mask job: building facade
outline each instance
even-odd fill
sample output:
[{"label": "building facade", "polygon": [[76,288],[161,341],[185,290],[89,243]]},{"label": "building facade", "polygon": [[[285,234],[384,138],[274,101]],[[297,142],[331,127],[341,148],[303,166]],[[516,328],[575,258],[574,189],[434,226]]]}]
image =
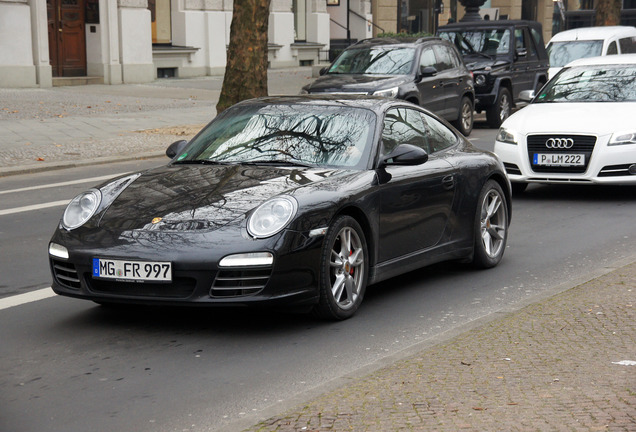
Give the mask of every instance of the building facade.
[{"label": "building facade", "polygon": [[[51,87],[55,81],[85,78],[108,84],[151,82],[158,77],[187,77],[223,74],[226,63],[226,53],[229,42],[233,0],[0,0],[0,87]],[[269,64],[272,68],[317,64],[329,49],[330,35],[330,19],[326,0],[272,0],[269,21]]]}]

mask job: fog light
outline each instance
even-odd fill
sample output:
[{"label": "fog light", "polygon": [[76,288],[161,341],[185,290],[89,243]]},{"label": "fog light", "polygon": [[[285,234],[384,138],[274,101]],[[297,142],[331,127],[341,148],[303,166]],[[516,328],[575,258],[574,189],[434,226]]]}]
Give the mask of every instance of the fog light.
[{"label": "fog light", "polygon": [[633,164],[629,166],[628,171],[631,175],[636,175],[636,164]]},{"label": "fog light", "polygon": [[273,254],[268,252],[259,252],[255,253],[246,253],[230,255],[223,258],[219,263],[219,267],[239,267],[262,266],[271,266],[273,263]]},{"label": "fog light", "polygon": [[53,243],[50,243],[49,248],[49,254],[56,257],[64,259],[68,259],[69,257],[68,249],[61,245]]}]

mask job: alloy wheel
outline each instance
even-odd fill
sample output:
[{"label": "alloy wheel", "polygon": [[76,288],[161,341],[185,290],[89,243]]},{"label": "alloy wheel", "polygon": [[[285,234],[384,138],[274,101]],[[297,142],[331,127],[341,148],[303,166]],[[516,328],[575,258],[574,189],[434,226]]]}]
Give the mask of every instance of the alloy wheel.
[{"label": "alloy wheel", "polygon": [[352,227],[346,226],[339,231],[331,250],[330,265],[330,275],[331,291],[334,300],[340,308],[345,310],[353,307],[356,303],[364,281],[364,260],[365,260],[363,243],[355,230]]},{"label": "alloy wheel", "polygon": [[505,244],[507,224],[507,214],[502,197],[497,190],[491,189],[486,195],[482,203],[481,210],[480,224],[481,230],[481,238],[485,253],[492,259],[498,256]]}]

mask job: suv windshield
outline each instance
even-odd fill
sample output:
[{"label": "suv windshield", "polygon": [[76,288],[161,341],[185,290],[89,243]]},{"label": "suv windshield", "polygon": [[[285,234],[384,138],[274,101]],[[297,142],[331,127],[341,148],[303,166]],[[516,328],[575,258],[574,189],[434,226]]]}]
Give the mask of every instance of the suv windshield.
[{"label": "suv windshield", "polygon": [[480,54],[492,57],[499,55],[507,55],[510,51],[510,29],[487,29],[479,30],[473,29],[461,31],[444,31],[439,33],[440,37],[449,41],[455,45],[462,55]]},{"label": "suv windshield", "polygon": [[565,69],[545,86],[535,99],[536,103],[555,102],[636,102],[636,65],[604,65],[602,66],[586,66],[574,67]]},{"label": "suv windshield", "polygon": [[230,108],[200,132],[192,141],[184,153],[180,155],[176,163],[236,163],[314,166],[361,168],[365,167],[372,147],[371,143],[375,122],[375,114],[368,109],[309,104],[275,105],[246,104]]},{"label": "suv windshield", "polygon": [[392,75],[405,75],[410,73],[413,67],[415,52],[415,48],[402,47],[380,46],[374,46],[365,48],[354,48],[345,50],[335,61],[328,71],[329,74],[369,74]]},{"label": "suv windshield", "polygon": [[562,67],[574,60],[582,58],[600,56],[602,52],[603,40],[589,40],[587,41],[575,41],[553,42],[547,47],[547,49],[549,56],[549,62],[551,67]]}]

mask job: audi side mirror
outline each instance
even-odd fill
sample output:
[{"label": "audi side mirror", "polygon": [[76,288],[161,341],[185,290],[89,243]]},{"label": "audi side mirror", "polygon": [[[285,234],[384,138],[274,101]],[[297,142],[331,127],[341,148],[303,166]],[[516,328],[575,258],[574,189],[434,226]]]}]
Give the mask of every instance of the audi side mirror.
[{"label": "audi side mirror", "polygon": [[524,90],[519,93],[519,100],[523,102],[530,102],[534,99],[535,95],[535,91],[533,90]]}]

